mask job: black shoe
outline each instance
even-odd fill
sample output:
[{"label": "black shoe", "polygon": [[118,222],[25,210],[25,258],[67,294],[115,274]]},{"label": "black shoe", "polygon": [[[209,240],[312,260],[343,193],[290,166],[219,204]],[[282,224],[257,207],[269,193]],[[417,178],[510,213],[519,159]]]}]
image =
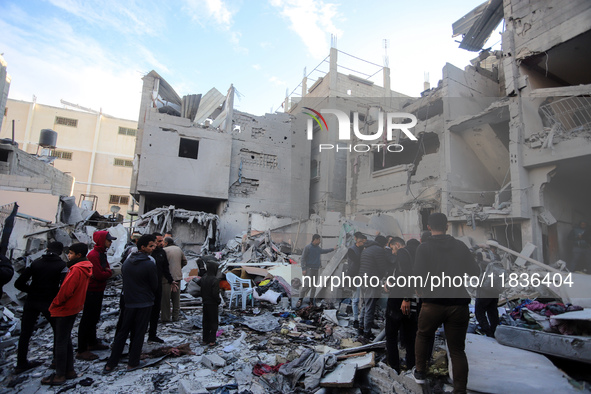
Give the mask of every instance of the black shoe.
[{"label": "black shoe", "polygon": [[149,337],[148,340],[149,342],[164,343],[166,342],[160,338],[156,336],[153,337]]},{"label": "black shoe", "polygon": [[411,371],[414,379],[417,384],[425,384],[426,382],[426,376],[424,372],[422,372],[416,371],[416,368],[414,366]]},{"label": "black shoe", "polygon": [[358,320],[354,320],[353,325],[354,328],[358,329],[359,327],[359,322]]},{"label": "black shoe", "polygon": [[43,362],[38,360],[33,360],[35,361],[28,361],[26,365],[22,366],[16,366],[14,370],[14,374],[17,375],[39,366],[43,365]]}]

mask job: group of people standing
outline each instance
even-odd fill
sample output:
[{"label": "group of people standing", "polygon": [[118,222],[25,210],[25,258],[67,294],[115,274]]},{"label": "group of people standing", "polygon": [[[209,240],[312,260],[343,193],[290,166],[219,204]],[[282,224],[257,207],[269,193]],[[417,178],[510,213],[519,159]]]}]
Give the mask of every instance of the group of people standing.
[{"label": "group of people standing", "polygon": [[[54,333],[52,367],[56,372],[42,379],[42,384],[59,385],[77,377],[74,367],[74,353],[71,336],[76,316],[82,311],[78,332],[78,345],[75,359],[94,360],[99,356],[92,351],[109,349],[108,345],[97,338],[97,325],[101,316],[104,293],[107,281],[113,274],[107,258],[107,252],[115,238],[107,231],[97,231],[93,234],[94,248],[89,252],[85,243],[75,243],[68,247],[67,262],[62,260],[63,244],[59,242],[49,242],[46,252],[27,267],[15,282],[15,288],[27,293],[23,311],[15,373],[19,374],[42,364],[39,360],[28,361],[28,349],[39,315],[43,315],[49,321]],[[188,262],[180,247],[176,246],[171,234],[165,237],[158,233],[144,235],[134,234],[131,243],[122,255],[121,272],[123,280],[119,321],[111,349],[111,354],[102,372],[109,373],[117,366],[127,339],[130,335],[130,344],[128,370],[140,368],[140,357],[146,331],[150,324],[148,340],[159,343],[165,342],[157,336],[158,319],[164,322],[179,320],[180,308],[179,284],[182,277],[182,267]]]},{"label": "group of people standing", "polygon": [[[407,285],[403,290],[384,287],[367,286],[354,288],[352,296],[353,323],[362,340],[368,341],[374,338],[371,330],[379,327],[373,323],[377,302],[385,293],[389,292],[385,317],[385,328],[388,364],[397,372],[401,371],[398,346],[398,336],[400,331],[406,350],[406,367],[412,370],[413,378],[420,384],[425,383],[427,367],[433,348],[436,330],[443,324],[449,354],[452,361],[454,393],[465,393],[468,379],[468,365],[464,344],[470,318],[469,305],[472,300],[464,287],[453,289],[444,294],[422,294],[420,290]],[[446,214],[433,212],[428,219],[428,231],[422,234],[421,240],[412,239],[406,242],[400,237],[377,235],[373,241],[360,232],[354,234],[354,244],[348,249],[346,273],[349,277],[378,277],[418,275],[422,277],[441,274],[478,276],[480,271],[470,250],[464,243],[446,234],[448,224]],[[319,235],[308,247],[316,250],[318,256],[333,250],[320,248]],[[302,268],[309,267],[309,261],[302,256]]]}]

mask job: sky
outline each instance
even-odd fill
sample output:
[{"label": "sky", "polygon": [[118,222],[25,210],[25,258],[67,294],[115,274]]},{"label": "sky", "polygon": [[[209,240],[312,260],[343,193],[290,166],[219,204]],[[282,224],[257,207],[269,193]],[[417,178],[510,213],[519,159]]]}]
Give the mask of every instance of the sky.
[{"label": "sky", "polygon": [[[205,93],[214,86],[225,95],[232,83],[238,92],[234,108],[257,115],[279,110],[287,92],[302,92],[299,86],[305,71],[310,74],[308,87],[328,69],[328,63],[322,61],[328,56],[332,35],[339,50],[381,66],[387,53],[391,70],[391,89],[410,96],[419,96],[427,72],[432,86],[436,86],[446,62],[463,69],[478,54],[458,48],[458,37],[452,38],[452,23],[480,4],[481,0],[407,1],[242,0],[178,0],[172,1],[134,0],[1,0],[0,5],[0,48],[12,79],[8,98],[29,101],[35,96],[38,103],[62,107],[60,99],[125,119],[138,120],[143,75],[155,69],[180,95]],[[369,75],[377,73],[373,80],[382,86],[382,74],[379,67],[339,53],[339,65]],[[501,38],[497,29],[485,46],[498,47]],[[344,73],[354,73],[345,69],[338,70]]]}]

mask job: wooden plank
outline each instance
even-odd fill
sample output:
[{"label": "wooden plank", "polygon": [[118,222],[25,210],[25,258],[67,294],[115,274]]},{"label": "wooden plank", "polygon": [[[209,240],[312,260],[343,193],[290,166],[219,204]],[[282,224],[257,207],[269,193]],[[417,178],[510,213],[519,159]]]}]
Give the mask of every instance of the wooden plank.
[{"label": "wooden plank", "polygon": [[356,364],[339,364],[334,371],[328,373],[325,377],[321,379],[320,383],[320,387],[335,387],[344,388],[353,387],[355,375],[357,368]]}]

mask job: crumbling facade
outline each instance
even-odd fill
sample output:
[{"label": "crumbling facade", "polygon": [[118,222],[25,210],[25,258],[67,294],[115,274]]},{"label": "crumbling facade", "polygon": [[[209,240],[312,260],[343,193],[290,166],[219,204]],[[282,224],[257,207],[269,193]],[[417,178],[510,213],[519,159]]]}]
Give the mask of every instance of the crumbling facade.
[{"label": "crumbling facade", "polygon": [[[310,207],[316,212],[335,211],[350,218],[385,214],[395,218],[406,238],[417,237],[426,227],[426,218],[430,212],[439,211],[447,214],[451,222],[450,232],[456,236],[472,236],[478,243],[493,237],[504,245],[520,251],[529,241],[537,247],[532,257],[547,263],[570,259],[570,247],[567,236],[574,223],[591,217],[591,210],[586,200],[591,184],[587,169],[591,163],[591,113],[589,59],[584,49],[591,43],[591,4],[584,1],[571,2],[568,7],[557,6],[555,1],[528,2],[496,0],[484,3],[454,24],[454,33],[462,36],[461,48],[481,52],[464,71],[450,64],[444,66],[442,79],[436,88],[425,90],[419,99],[398,99],[398,110],[416,115],[418,121],[413,131],[418,141],[411,141],[403,134],[395,141],[404,147],[403,152],[368,151],[318,152],[318,146],[331,138],[330,134],[315,133],[311,146],[312,167],[318,162],[327,163],[310,182]],[[303,94],[303,103],[318,99],[318,111],[351,94],[362,108],[367,92],[330,91],[328,81],[344,80],[341,74],[333,74],[336,50],[332,48],[330,73]],[[481,50],[484,43],[503,18],[502,51]],[[289,110],[294,113],[302,109],[296,105]],[[374,105],[376,110],[386,110],[383,105]],[[364,142],[353,138],[351,144]]]},{"label": "crumbling facade", "polygon": [[213,89],[203,96],[185,96],[182,100],[167,82],[153,71],[144,77],[142,99],[131,190],[140,202],[140,214],[163,205],[173,205],[178,208],[220,215],[220,240],[223,244],[240,232],[253,230],[253,217],[268,217],[275,222],[291,222],[292,218],[307,218],[307,165],[309,156],[303,136],[293,132],[289,114],[268,114],[263,117],[246,114],[233,109],[233,87],[226,97]]}]

